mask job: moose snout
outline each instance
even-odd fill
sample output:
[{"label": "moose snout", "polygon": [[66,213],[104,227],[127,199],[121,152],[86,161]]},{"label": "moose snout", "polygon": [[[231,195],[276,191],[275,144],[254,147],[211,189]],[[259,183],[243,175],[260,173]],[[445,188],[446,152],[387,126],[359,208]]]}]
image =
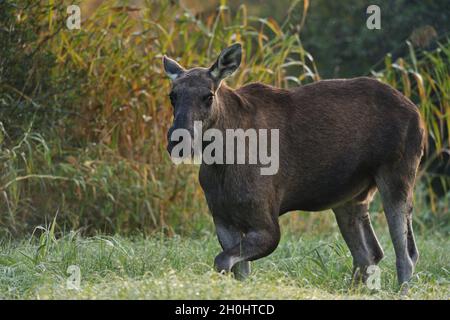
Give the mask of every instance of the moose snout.
[{"label": "moose snout", "polygon": [[170,155],[174,147],[177,143],[178,142],[174,141],[171,139],[173,131],[174,131],[174,127],[173,126],[168,130],[167,137],[167,150],[169,154]]}]

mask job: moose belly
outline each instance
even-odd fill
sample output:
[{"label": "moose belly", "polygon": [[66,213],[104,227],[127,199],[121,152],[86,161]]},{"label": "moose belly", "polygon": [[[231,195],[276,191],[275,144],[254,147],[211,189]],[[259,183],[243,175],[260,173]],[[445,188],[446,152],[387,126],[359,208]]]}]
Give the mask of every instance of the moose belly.
[{"label": "moose belly", "polygon": [[281,201],[280,211],[280,215],[289,211],[297,210],[312,211],[320,211],[333,208],[353,199],[370,188],[375,186],[373,178],[367,173],[363,171],[355,171],[349,175],[334,173],[315,174],[308,177],[304,177],[298,182],[291,183],[285,190],[284,195]]}]

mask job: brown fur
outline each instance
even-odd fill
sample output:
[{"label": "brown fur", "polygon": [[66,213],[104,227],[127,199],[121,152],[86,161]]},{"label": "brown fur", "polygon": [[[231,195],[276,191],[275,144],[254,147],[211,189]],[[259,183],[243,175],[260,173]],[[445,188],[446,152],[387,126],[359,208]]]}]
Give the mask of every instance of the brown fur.
[{"label": "brown fur", "polygon": [[[339,227],[354,258],[355,273],[365,278],[365,270],[369,265],[378,263],[384,255],[370,224],[368,208],[376,189],[380,190],[397,258],[397,269],[400,284],[410,279],[418,256],[411,225],[412,195],[416,172],[423,151],[425,130],[416,106],[395,89],[374,79],[364,77],[346,80],[327,80],[289,90],[281,89],[259,83],[253,83],[234,90],[210,77],[206,69],[197,68],[183,72],[174,82],[174,89],[184,94],[185,99],[175,111],[175,124],[188,126],[189,121],[197,119],[207,121],[208,127],[222,130],[240,128],[279,129],[280,137],[279,172],[272,176],[261,176],[257,165],[201,165],[199,178],[216,225],[218,236],[224,250],[214,261],[218,271],[233,269],[238,277],[249,273],[249,261],[271,254],[278,244],[280,236],[278,216],[293,210],[317,211],[332,208],[335,212]],[[199,102],[195,98],[205,88],[216,92],[207,117],[194,110]],[[179,117],[190,120],[177,122]]]}]

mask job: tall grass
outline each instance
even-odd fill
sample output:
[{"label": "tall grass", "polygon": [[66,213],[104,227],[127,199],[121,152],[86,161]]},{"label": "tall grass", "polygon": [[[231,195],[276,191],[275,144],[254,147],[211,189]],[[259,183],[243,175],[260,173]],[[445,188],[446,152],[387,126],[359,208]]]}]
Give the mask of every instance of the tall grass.
[{"label": "tall grass", "polygon": [[[31,233],[37,225],[48,223],[57,215],[57,230],[78,229],[85,233],[148,233],[158,230],[167,233],[201,234],[212,226],[203,196],[197,182],[197,167],[173,165],[165,152],[166,132],[172,116],[167,95],[170,84],[162,71],[161,58],[165,53],[187,67],[210,65],[222,49],[233,42],[242,42],[244,49],[243,63],[229,83],[233,87],[252,81],[260,81],[282,87],[298,85],[320,79],[312,58],[304,49],[293,22],[289,20],[292,10],[307,10],[308,6],[300,1],[294,1],[282,26],[273,20],[248,15],[246,5],[241,5],[237,11],[231,11],[224,0],[213,14],[199,18],[170,1],[146,1],[143,7],[117,6],[115,1],[106,1],[92,13],[82,15],[82,30],[68,30],[65,25],[66,3],[51,4],[27,0],[16,3],[6,0],[1,10],[0,115],[0,232],[15,234]],[[449,150],[444,136],[449,127],[449,43],[445,42],[439,51],[418,57],[411,50],[411,58],[393,62],[386,58],[386,69],[376,75],[419,102],[438,154]],[[448,230],[449,196],[437,199],[427,184],[419,184],[416,194],[416,223],[424,230],[431,228]],[[283,219],[283,225],[296,230],[324,230],[335,225],[331,214],[307,216],[291,215]],[[373,209],[379,213],[382,209],[378,202]],[[424,171],[423,178],[431,177]]]},{"label": "tall grass", "polygon": [[[49,5],[43,2],[25,1],[19,5],[7,0],[4,21],[8,31],[3,39],[16,68],[10,68],[12,77],[1,77],[1,146],[2,172],[0,176],[1,212],[0,229],[15,234],[32,231],[35,225],[48,221],[58,212],[59,228],[80,229],[86,232],[148,232],[161,229],[169,233],[178,232],[201,233],[210,222],[203,196],[196,181],[197,167],[173,167],[165,151],[165,134],[172,117],[167,96],[170,84],[161,69],[162,53],[178,59],[185,67],[210,65],[223,48],[234,42],[240,41],[245,49],[242,66],[230,82],[233,87],[251,81],[259,81],[285,87],[319,79],[312,58],[303,48],[298,35],[289,32],[289,20],[281,26],[274,20],[248,16],[245,4],[232,13],[224,0],[214,14],[200,20],[171,1],[147,1],[144,7],[116,6],[114,1],[106,1],[83,21],[81,30],[68,30],[65,26],[65,4]],[[21,38],[22,34],[34,35]],[[29,68],[20,68],[28,63]]]},{"label": "tall grass", "polygon": [[[7,299],[190,299],[194,297],[198,299],[448,299],[449,271],[450,258],[444,249],[450,245],[449,238],[434,234],[430,237],[419,237],[418,242],[421,258],[411,282],[408,296],[400,296],[398,289],[395,268],[395,256],[388,234],[381,235],[380,240],[387,256],[379,264],[381,271],[381,290],[370,290],[363,286],[351,285],[352,258],[342,238],[335,233],[317,236],[306,235],[301,237],[292,234],[284,235],[277,250],[270,256],[252,263],[252,273],[245,282],[236,281],[230,276],[221,275],[213,270],[213,261],[220,248],[212,232],[197,238],[176,236],[169,238],[161,233],[147,238],[141,237],[99,236],[84,238],[75,232],[71,232],[62,237],[55,238],[50,228],[42,230],[41,236],[20,241],[10,242],[0,240],[0,297]],[[80,271],[80,284],[78,290],[70,290],[67,285],[69,266],[78,266]]]},{"label": "tall grass", "polygon": [[430,52],[415,50],[411,44],[407,42],[409,49],[409,56],[392,61],[391,55],[387,55],[385,61],[385,69],[375,74],[379,79],[390,84],[401,91],[417,104],[425,122],[429,139],[425,156],[419,176],[423,184],[417,188],[416,201],[421,205],[421,222],[428,224],[437,224],[445,227],[449,232],[450,216],[450,147],[449,143],[450,131],[450,40],[445,38],[435,51]]}]

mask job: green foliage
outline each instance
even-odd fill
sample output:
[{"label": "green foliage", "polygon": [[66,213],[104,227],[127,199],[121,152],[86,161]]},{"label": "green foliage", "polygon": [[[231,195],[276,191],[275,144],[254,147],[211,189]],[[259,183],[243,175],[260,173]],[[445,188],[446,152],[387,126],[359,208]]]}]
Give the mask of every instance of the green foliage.
[{"label": "green foliage", "polygon": [[[353,77],[369,74],[373,66],[381,67],[377,62],[382,62],[385,55],[390,52],[395,58],[407,55],[408,51],[405,41],[409,39],[425,48],[432,48],[436,39],[450,31],[450,2],[443,0],[377,0],[373,1],[363,0],[343,1],[313,0],[311,4],[301,36],[305,47],[316,59],[319,72],[324,78],[343,77]],[[369,30],[366,26],[366,21],[368,17],[366,10],[369,5],[379,5],[381,12],[381,30]],[[301,19],[298,14],[293,19],[297,21]]]},{"label": "green foliage", "polygon": [[[408,41],[409,56],[392,61],[392,57],[387,55],[385,61],[385,69],[380,72],[373,72],[379,79],[395,87],[417,104],[425,122],[429,138],[426,153],[426,161],[422,164],[420,176],[425,182],[424,189],[416,194],[426,193],[428,197],[429,208],[424,207],[421,213],[423,220],[429,226],[431,221],[448,227],[450,223],[449,217],[450,207],[450,147],[449,143],[450,131],[450,42],[447,38],[447,41],[439,45],[438,49],[428,52],[414,49]],[[435,195],[437,190],[441,195]]]},{"label": "green foliage", "polygon": [[53,6],[29,0],[16,4],[12,1],[5,1],[6,10],[2,12],[2,47],[8,60],[2,66],[0,101],[1,140],[0,211],[0,229],[15,234],[28,232],[58,212],[61,228],[79,228],[86,232],[148,232],[157,229],[169,232],[202,232],[209,219],[204,199],[196,181],[197,167],[175,168],[166,155],[166,133],[172,116],[167,95],[170,85],[161,68],[162,54],[167,53],[188,67],[211,64],[221,50],[235,41],[243,43],[245,49],[243,63],[238,74],[232,80],[233,86],[256,80],[281,86],[311,81],[318,78],[309,55],[303,49],[298,36],[283,29],[274,20],[249,17],[244,5],[235,13],[231,13],[225,3],[211,15],[200,21],[171,1],[149,1],[139,10],[128,6],[117,7],[114,1],[107,1],[83,22],[81,30],[68,30],[65,26],[65,6],[60,4]]}]

